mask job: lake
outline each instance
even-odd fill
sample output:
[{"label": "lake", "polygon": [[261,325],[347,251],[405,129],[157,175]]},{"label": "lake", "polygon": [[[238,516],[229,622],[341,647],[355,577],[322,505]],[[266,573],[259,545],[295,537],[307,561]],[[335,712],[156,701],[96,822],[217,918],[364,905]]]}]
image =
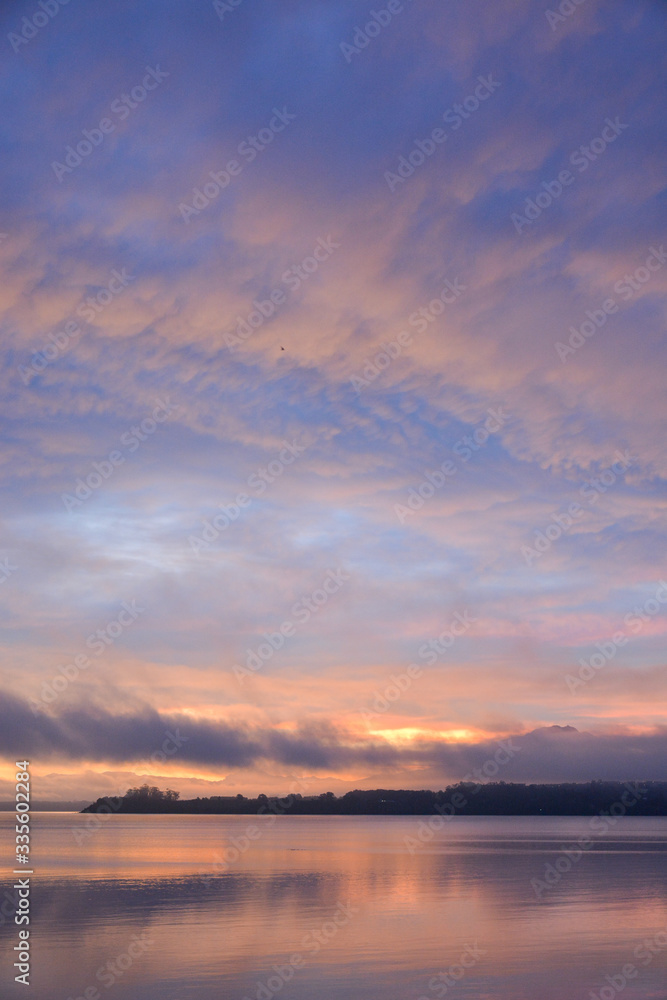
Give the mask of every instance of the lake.
[{"label": "lake", "polygon": [[[30,943],[32,956],[31,987],[14,983],[11,968],[18,931],[11,915],[2,925],[2,996],[49,1000],[108,997],[118,1000],[365,1000],[434,1000],[439,997],[499,1000],[612,1000],[620,992],[625,1000],[667,999],[667,819],[626,817],[593,834],[588,818],[454,817],[433,833],[420,817],[111,816],[100,821],[69,813],[34,813],[33,818]],[[0,819],[7,869],[15,817],[2,813]],[[15,880],[7,877],[0,893],[9,911],[5,894]],[[584,850],[575,846],[586,835],[591,844]]]}]

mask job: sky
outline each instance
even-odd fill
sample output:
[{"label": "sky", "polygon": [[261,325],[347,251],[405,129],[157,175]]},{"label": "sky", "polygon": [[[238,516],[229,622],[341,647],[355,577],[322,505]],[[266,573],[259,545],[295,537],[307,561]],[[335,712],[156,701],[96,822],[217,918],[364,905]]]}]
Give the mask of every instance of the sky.
[{"label": "sky", "polygon": [[92,798],[147,781],[191,795],[343,791],[356,787],[441,787],[479,772],[484,780],[667,779],[665,639],[667,616],[664,308],[667,297],[664,59],[667,6],[658,0],[493,0],[381,0],[373,7],[355,0],[150,0],[85,7],[80,0],[3,4],[0,225],[2,396],[0,798],[13,792],[15,760],[30,759],[36,796],[48,800]]}]

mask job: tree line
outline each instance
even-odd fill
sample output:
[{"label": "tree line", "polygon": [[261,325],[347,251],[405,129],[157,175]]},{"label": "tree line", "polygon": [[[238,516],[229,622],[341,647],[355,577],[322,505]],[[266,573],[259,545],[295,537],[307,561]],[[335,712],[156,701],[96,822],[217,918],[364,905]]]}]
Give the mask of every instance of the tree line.
[{"label": "tree line", "polygon": [[583,783],[529,784],[498,782],[485,783],[461,782],[439,791],[419,790],[354,790],[337,797],[331,792],[305,796],[298,793],[283,797],[262,795],[247,797],[241,794],[181,800],[179,792],[145,784],[138,788],[131,788],[122,799],[99,798],[81,812],[208,814],[253,814],[270,812],[291,815],[428,815],[445,811],[451,815],[503,815],[592,816],[614,808],[627,801],[629,789],[637,800],[627,813],[640,816],[667,816],[667,782],[607,782],[599,780]]}]

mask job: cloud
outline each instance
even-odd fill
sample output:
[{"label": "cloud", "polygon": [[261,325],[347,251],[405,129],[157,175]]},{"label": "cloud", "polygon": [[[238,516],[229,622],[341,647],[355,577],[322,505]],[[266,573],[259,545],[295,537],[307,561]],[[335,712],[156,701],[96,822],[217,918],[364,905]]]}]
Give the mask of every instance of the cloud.
[{"label": "cloud", "polygon": [[[428,678],[391,724],[485,728],[489,719],[510,718],[525,728],[572,720],[578,727],[653,726],[665,619],[658,615],[596,681],[598,703],[574,704],[561,679],[593,642],[607,640],[664,575],[664,307],[667,265],[624,296],[614,288],[638,271],[663,234],[662,6],[589,0],[553,31],[543,11],[512,0],[462,5],[412,4],[348,64],[339,49],[360,21],[355,0],[244,4],[222,25],[211,4],[120,0],[89,23],[70,4],[19,53],[12,54],[1,82],[6,179],[1,192],[0,325],[3,333],[0,555],[18,568],[0,587],[0,620],[5,628],[5,687],[13,694],[37,691],[127,599],[139,598],[148,612],[80,683],[102,697],[115,685],[156,713],[235,711],[228,752],[255,761],[272,748],[254,728],[258,706],[273,705],[280,724],[327,718],[342,728],[382,679],[411,661],[452,612],[469,606],[481,623]],[[231,670],[334,565],[348,568],[354,583],[271,662],[253,690],[231,687]],[[268,486],[199,557],[187,540],[248,488],[248,478],[273,461],[285,438],[306,445],[304,456]],[[272,118],[274,106],[297,115],[195,218],[185,224],[178,207]],[[619,449],[631,452],[634,464],[530,567],[520,552],[612,464]],[[392,193],[383,175],[440,125],[448,130],[447,141]],[[108,114],[116,128],[60,183],[51,164]],[[457,460],[457,476],[400,524],[394,509],[444,461]],[[520,235],[510,218],[565,168],[576,178]],[[563,364],[555,348],[611,295],[620,308]],[[61,499],[119,448],[125,461],[70,514]],[[464,463],[453,449],[499,405],[510,414],[502,428]],[[170,75],[122,120],[110,105],[142,79],[150,62]],[[225,338],[278,288],[286,301],[233,352]],[[411,342],[360,394],[350,380],[405,330]],[[132,453],[122,442],[165,396],[179,409]],[[629,126],[580,172],[570,158],[599,135],[608,116]],[[489,99],[456,126],[442,117],[490,75],[501,84]],[[284,280],[329,236],[341,246],[294,289]],[[90,319],[79,312],[124,267],[134,279]],[[53,730],[60,752],[88,752],[79,721],[70,733]],[[75,318],[82,331],[54,358],[54,339]],[[466,292],[440,312],[444,282],[458,280]],[[21,21],[10,4],[0,16],[7,35]],[[276,755],[300,753],[291,736]]]},{"label": "cloud", "polygon": [[[493,760],[500,747],[509,747],[511,760],[502,765],[502,780],[590,780],[594,778],[659,780],[666,778],[667,729],[639,735],[623,733],[595,736],[567,727],[555,726],[497,740],[453,743],[424,737],[400,744],[381,738],[358,738],[327,723],[310,723],[290,732],[274,727],[213,723],[190,716],[162,714],[148,708],[118,715],[92,704],[80,708],[66,707],[53,716],[34,715],[25,703],[6,694],[2,701],[0,753],[12,757],[18,744],[30,759],[134,764],[160,751],[166,737],[177,743],[178,763],[209,770],[252,767],[264,762],[304,771],[339,771],[353,767],[367,769],[370,773],[391,770],[400,773],[414,765],[443,781],[461,780]],[[497,766],[482,773],[483,777],[496,777],[501,769]]]}]

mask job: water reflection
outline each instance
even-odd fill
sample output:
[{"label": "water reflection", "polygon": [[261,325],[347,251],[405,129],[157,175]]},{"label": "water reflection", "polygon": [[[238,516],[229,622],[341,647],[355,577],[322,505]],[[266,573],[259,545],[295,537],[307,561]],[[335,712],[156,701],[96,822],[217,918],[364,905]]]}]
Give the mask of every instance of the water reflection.
[{"label": "water reflection", "polygon": [[[113,816],[79,847],[71,833],[82,817],[52,813],[36,817],[31,935],[34,955],[31,996],[39,1000],[85,996],[86,988],[124,1000],[242,998],[352,1000],[416,1000],[421,997],[473,997],[487,1000],[569,1000],[609,986],[623,965],[633,961],[639,970],[623,989],[624,1000],[664,998],[667,948],[659,948],[645,966],[632,953],[667,928],[667,821],[625,818],[537,897],[535,883],[587,829],[587,820],[555,818],[458,818],[411,855],[406,844],[421,820],[409,818],[281,817],[239,852],[250,817]],[[5,923],[2,938],[4,969],[9,968],[17,928]],[[465,973],[459,981],[445,978],[451,966]],[[5,995],[22,996],[23,987],[12,984]],[[459,961],[465,954],[471,963],[465,971]],[[223,871],[224,858],[235,860]]]}]

